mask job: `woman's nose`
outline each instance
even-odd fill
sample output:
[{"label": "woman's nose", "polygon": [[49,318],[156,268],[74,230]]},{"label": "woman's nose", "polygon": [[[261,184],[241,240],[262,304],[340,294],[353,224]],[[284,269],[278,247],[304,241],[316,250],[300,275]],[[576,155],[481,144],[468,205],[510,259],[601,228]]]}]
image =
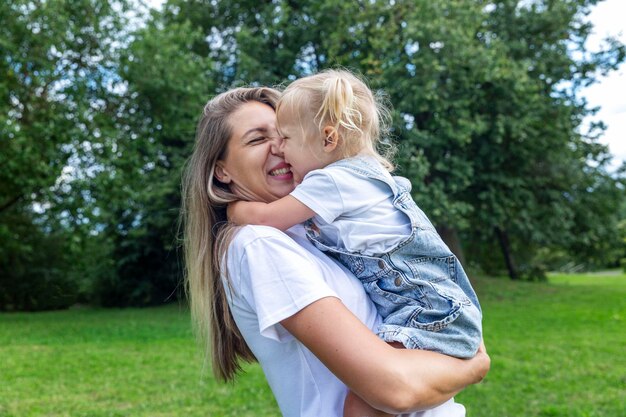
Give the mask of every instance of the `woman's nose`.
[{"label": "woman's nose", "polygon": [[284,141],[282,136],[278,135],[275,137],[271,138],[270,142],[271,150],[272,154],[282,155],[282,145]]}]

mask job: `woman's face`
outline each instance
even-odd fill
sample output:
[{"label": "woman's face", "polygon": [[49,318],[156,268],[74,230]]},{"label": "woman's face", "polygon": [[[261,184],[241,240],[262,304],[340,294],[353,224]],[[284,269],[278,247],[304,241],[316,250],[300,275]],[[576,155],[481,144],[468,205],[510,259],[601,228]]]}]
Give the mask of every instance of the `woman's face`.
[{"label": "woman's face", "polygon": [[279,149],[281,139],[276,129],[276,118],[274,110],[269,106],[256,101],[252,101],[244,104],[230,116],[229,121],[232,127],[232,135],[229,140],[226,156],[223,160],[218,161],[215,174],[218,180],[229,185],[232,192],[245,199],[256,201],[270,202],[287,195],[294,189],[293,176]]}]

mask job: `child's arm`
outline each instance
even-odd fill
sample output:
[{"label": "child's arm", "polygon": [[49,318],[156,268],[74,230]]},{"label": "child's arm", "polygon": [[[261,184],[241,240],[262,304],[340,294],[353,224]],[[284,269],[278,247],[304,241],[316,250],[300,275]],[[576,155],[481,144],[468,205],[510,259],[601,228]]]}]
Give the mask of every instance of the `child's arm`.
[{"label": "child's arm", "polygon": [[284,231],[297,224],[314,217],[316,213],[293,196],[289,195],[271,203],[240,201],[228,204],[227,214],[230,221],[240,225],[250,224],[271,226]]}]

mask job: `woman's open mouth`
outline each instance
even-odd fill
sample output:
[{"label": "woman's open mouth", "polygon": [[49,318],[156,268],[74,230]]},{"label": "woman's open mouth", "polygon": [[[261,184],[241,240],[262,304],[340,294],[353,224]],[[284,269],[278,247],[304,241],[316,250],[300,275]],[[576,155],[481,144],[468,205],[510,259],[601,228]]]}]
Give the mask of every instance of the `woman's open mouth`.
[{"label": "woman's open mouth", "polygon": [[277,169],[270,171],[270,175],[273,176],[278,176],[287,174],[292,172],[291,171],[290,168],[279,168],[281,169]]},{"label": "woman's open mouth", "polygon": [[284,176],[291,175],[291,166],[285,163],[281,163],[269,171],[269,175],[273,177],[279,177]]}]

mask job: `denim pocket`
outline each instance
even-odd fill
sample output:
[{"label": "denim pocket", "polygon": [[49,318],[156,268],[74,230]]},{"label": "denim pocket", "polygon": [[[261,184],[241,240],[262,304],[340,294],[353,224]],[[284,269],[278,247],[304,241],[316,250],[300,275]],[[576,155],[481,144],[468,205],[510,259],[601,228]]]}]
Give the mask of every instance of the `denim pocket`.
[{"label": "denim pocket", "polygon": [[421,257],[410,259],[404,261],[406,265],[409,269],[415,280],[423,282],[437,282],[443,280],[451,280],[455,281],[455,258],[452,254],[451,256],[441,257]]},{"label": "denim pocket", "polygon": [[467,295],[456,281],[457,276],[456,265],[456,259],[453,255],[445,257],[423,257],[406,260],[405,263],[413,276],[408,279],[416,285],[430,288],[426,292],[426,298],[431,305],[439,298],[445,299],[452,303],[457,303],[468,306],[471,302]]},{"label": "denim pocket", "polygon": [[439,332],[446,328],[449,324],[453,322],[460,316],[462,308],[460,304],[454,303],[449,310],[445,312],[426,309],[417,310],[412,316],[408,324],[410,327],[432,332]]},{"label": "denim pocket", "polygon": [[402,326],[406,326],[409,319],[413,311],[422,309],[424,306],[416,299],[411,298],[397,292],[391,288],[386,288],[385,283],[379,280],[376,280],[364,283],[364,287],[370,298],[374,303],[380,315],[382,316],[384,323]]},{"label": "denim pocket", "polygon": [[425,292],[425,296],[428,303],[429,307],[416,312],[411,318],[410,326],[424,330],[433,331],[440,331],[458,318],[461,313],[463,306],[469,304],[469,301],[460,290],[456,291],[453,288],[457,286],[449,280],[434,282],[429,283],[428,288]]},{"label": "denim pocket", "polygon": [[419,297],[412,298],[404,295],[400,292],[390,288],[385,288],[384,280],[376,280],[368,283],[367,282],[366,289],[375,303],[386,305],[420,305],[418,301]]}]

